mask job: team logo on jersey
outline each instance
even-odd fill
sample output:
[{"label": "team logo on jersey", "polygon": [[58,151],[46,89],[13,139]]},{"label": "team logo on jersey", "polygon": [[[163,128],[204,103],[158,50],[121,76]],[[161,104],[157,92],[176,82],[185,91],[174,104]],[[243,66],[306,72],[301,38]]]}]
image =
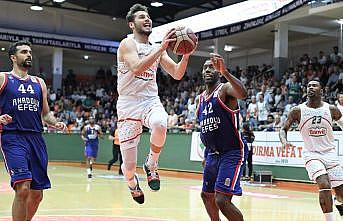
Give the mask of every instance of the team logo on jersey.
[{"label": "team logo on jersey", "polygon": [[327,128],[323,127],[313,127],[309,128],[309,136],[316,137],[326,136],[327,134]]}]

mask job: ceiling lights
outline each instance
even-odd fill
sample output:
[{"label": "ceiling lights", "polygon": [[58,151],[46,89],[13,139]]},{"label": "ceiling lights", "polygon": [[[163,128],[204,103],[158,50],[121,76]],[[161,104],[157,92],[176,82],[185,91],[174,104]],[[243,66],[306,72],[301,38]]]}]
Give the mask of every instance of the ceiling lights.
[{"label": "ceiling lights", "polygon": [[42,11],[43,9],[44,8],[40,5],[39,0],[35,0],[35,2],[31,5],[30,9],[34,11]]},{"label": "ceiling lights", "polygon": [[150,5],[154,7],[159,7],[163,6],[163,3],[156,1],[152,1]]},{"label": "ceiling lights", "polygon": [[337,19],[336,22],[342,25],[343,25],[343,19]]},{"label": "ceiling lights", "polygon": [[224,51],[231,52],[232,51],[234,47],[229,45],[225,45],[224,47]]},{"label": "ceiling lights", "polygon": [[44,8],[39,5],[33,4],[30,8],[31,10],[36,11],[42,11],[43,9]]},{"label": "ceiling lights", "polygon": [[64,2],[66,0],[53,0],[53,2],[60,3]]}]

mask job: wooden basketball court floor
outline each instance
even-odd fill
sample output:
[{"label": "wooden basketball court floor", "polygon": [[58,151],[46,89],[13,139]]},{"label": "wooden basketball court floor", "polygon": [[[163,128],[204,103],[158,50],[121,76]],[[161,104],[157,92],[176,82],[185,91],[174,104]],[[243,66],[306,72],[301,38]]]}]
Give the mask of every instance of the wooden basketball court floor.
[{"label": "wooden basketball court floor", "polygon": [[[200,197],[201,185],[201,175],[191,175],[181,172],[173,173],[161,171],[161,189],[158,193],[149,191],[146,180],[140,170],[140,182],[145,194],[146,201],[143,205],[139,205],[132,200],[123,177],[117,175],[117,170],[108,171],[99,167],[94,170],[94,177],[91,181],[87,179],[85,169],[79,166],[67,166],[53,163],[49,165],[49,173],[53,188],[45,191],[43,200],[34,221],[143,221],[209,221]],[[272,187],[263,187],[246,183],[243,183],[243,197],[234,197],[234,202],[242,211],[246,221],[320,221],[324,220],[319,206],[317,192],[314,185],[293,183],[287,184],[278,184]],[[2,163],[0,166],[0,221],[10,221],[11,207],[14,194],[8,184],[9,178]],[[338,213],[334,208],[336,220],[340,219]]]}]

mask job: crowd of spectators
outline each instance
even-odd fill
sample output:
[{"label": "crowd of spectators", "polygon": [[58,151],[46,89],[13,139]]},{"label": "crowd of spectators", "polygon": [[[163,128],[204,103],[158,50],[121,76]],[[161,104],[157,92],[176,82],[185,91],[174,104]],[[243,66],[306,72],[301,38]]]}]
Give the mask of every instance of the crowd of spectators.
[{"label": "crowd of spectators", "polygon": [[[230,72],[243,82],[248,91],[247,99],[239,100],[239,105],[241,112],[241,123],[248,122],[252,129],[263,131],[278,131],[284,123],[288,113],[292,107],[306,100],[306,86],[308,81],[314,78],[319,78],[323,86],[323,98],[327,103],[338,105],[339,109],[343,107],[343,97],[340,93],[343,88],[343,57],[337,47],[333,47],[332,52],[327,55],[321,50],[316,57],[304,53],[296,63],[283,74],[281,80],[277,81],[272,65],[249,66],[244,69],[237,67]],[[117,79],[111,72],[100,69],[94,81],[84,81],[76,82],[74,73],[70,71],[64,80],[62,90],[54,91],[49,87],[49,101],[51,109],[57,117],[67,123],[69,132],[79,132],[89,116],[94,116],[104,132],[109,132],[111,127],[115,125],[117,120],[116,113],[116,103],[118,96],[116,89]],[[202,82],[201,70],[197,73],[187,73],[181,81],[174,80],[168,75],[159,70],[157,78],[160,98],[168,114],[168,128],[170,132],[190,132],[199,128],[196,120],[196,98],[204,89]]]}]

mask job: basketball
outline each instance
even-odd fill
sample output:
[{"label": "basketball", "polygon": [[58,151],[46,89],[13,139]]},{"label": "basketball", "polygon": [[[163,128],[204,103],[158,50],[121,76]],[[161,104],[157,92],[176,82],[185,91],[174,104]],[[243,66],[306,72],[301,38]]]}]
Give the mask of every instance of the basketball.
[{"label": "basketball", "polygon": [[175,34],[172,35],[171,38],[176,38],[176,41],[170,42],[168,47],[172,52],[176,54],[181,55],[187,54],[193,51],[196,46],[197,38],[193,31],[189,28],[183,27],[177,27],[176,30]]}]

